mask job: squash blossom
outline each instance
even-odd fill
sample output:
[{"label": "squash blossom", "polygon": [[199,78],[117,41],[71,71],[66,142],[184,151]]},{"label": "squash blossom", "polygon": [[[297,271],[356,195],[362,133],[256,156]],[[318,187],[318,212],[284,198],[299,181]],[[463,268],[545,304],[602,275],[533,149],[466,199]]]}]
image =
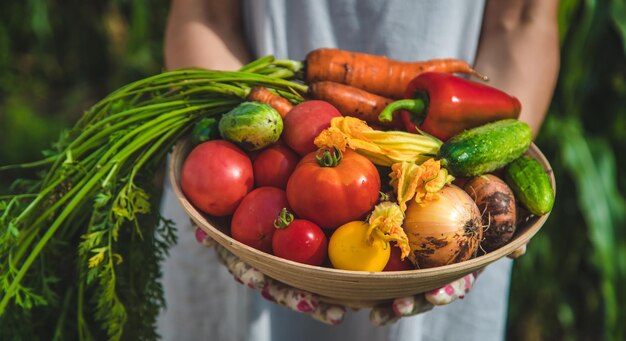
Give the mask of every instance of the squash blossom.
[{"label": "squash blossom", "polygon": [[431,158],[420,165],[409,162],[403,162],[392,165],[390,176],[390,182],[396,194],[397,201],[400,207],[401,212],[405,212],[407,208],[407,202],[413,198],[417,203],[422,204],[427,201],[436,200],[438,197],[437,192],[441,190],[445,185],[453,181],[454,177],[448,174],[447,170],[441,167],[440,162]]},{"label": "squash blossom", "polygon": [[397,246],[401,249],[401,259],[403,260],[410,252],[408,237],[402,227],[404,218],[404,214],[396,203],[385,201],[375,206],[368,220],[369,227],[366,235],[372,240],[376,237],[388,242],[395,241]]},{"label": "squash blossom", "polygon": [[366,157],[375,164],[388,167],[399,162],[421,163],[436,155],[442,145],[441,141],[434,137],[426,134],[419,134],[400,131],[382,131],[371,128],[366,122],[354,117],[344,116],[331,119],[331,125],[317,136],[314,142],[317,147],[337,148],[342,151],[349,148]]}]

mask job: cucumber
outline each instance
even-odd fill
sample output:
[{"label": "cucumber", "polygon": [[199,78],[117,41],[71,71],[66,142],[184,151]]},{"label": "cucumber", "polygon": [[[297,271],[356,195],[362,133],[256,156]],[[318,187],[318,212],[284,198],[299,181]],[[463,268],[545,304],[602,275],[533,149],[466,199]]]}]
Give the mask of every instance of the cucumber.
[{"label": "cucumber", "polygon": [[505,178],[507,183],[511,188],[517,200],[533,214],[538,215],[542,215],[551,211],[554,203],[554,193],[549,176],[538,161],[528,156],[522,156],[508,165],[505,171]]},{"label": "cucumber", "polygon": [[527,123],[514,119],[504,119],[461,132],[444,143],[439,150],[438,157],[442,165],[454,176],[461,176],[465,177],[481,175],[501,168],[518,158],[527,150],[532,141],[532,132]]},{"label": "cucumber", "polygon": [[192,142],[194,146],[207,141],[215,139],[219,137],[218,122],[217,118],[211,117],[203,118],[195,124],[192,130]]},{"label": "cucumber", "polygon": [[219,122],[218,127],[220,134],[222,138],[238,145],[246,151],[253,151],[261,149],[277,141],[283,130],[283,123],[282,118],[278,112],[269,105],[257,102],[244,102],[222,116]]}]

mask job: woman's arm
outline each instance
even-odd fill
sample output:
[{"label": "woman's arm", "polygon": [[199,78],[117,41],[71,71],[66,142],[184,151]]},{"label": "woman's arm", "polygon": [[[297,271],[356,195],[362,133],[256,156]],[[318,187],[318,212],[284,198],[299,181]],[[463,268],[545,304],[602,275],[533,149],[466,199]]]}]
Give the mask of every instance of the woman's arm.
[{"label": "woman's arm", "polygon": [[560,57],[557,20],[558,0],[488,0],[485,11],[481,36],[475,64],[476,69],[490,77],[489,84],[518,97],[522,104],[521,120],[529,123],[535,135],[539,130],[551,100],[557,79]]},{"label": "woman's arm", "polygon": [[165,62],[167,70],[189,67],[199,67],[217,70],[236,70],[244,64],[249,61],[249,54],[244,41],[243,30],[244,25],[239,1],[231,0],[172,0],[165,36]]}]

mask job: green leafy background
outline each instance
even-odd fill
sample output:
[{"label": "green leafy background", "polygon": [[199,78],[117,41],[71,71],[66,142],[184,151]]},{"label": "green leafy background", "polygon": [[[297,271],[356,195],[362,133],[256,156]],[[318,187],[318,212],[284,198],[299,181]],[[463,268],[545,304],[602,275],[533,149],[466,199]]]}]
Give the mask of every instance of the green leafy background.
[{"label": "green leafy background", "polygon": [[[530,243],[527,254],[515,263],[507,334],[509,340],[568,340],[589,339],[624,340],[626,336],[626,183],[623,178],[626,173],[626,1],[561,0],[559,15],[562,60],[559,80],[550,112],[536,142],[552,163],[557,181],[557,200],[550,218],[542,230]],[[108,93],[126,83],[160,72],[162,67],[162,42],[169,1],[133,0],[82,1],[27,0],[0,2],[0,165],[37,160],[64,128],[71,126],[85,110]],[[0,188],[4,193],[13,178],[28,176],[22,172],[18,174],[7,172],[0,174]]]}]

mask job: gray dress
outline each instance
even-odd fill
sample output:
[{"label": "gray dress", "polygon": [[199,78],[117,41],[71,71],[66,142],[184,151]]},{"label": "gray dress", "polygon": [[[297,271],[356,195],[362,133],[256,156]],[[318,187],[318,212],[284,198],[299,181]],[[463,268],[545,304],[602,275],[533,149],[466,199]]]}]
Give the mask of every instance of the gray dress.
[{"label": "gray dress", "polygon": [[[308,317],[266,301],[257,293],[235,282],[227,271],[217,262],[214,252],[197,244],[187,218],[175,201],[170,189],[166,188],[162,213],[178,222],[179,242],[164,264],[164,285],[168,307],[159,318],[159,327],[164,340],[240,340],[263,341],[302,340],[500,340],[504,338],[511,264],[511,260],[502,260],[490,266],[481,274],[470,293],[463,299],[414,317],[401,319],[398,323],[382,328],[372,327],[368,320],[368,311],[349,311],[340,326],[327,326]],[[413,1],[387,0],[244,0],[247,38],[252,52],[257,56],[272,54],[280,58],[302,60],[308,51],[321,47],[334,47],[383,55],[400,60],[422,60],[436,58],[459,58],[473,64],[478,42],[485,0],[463,0]]]}]

